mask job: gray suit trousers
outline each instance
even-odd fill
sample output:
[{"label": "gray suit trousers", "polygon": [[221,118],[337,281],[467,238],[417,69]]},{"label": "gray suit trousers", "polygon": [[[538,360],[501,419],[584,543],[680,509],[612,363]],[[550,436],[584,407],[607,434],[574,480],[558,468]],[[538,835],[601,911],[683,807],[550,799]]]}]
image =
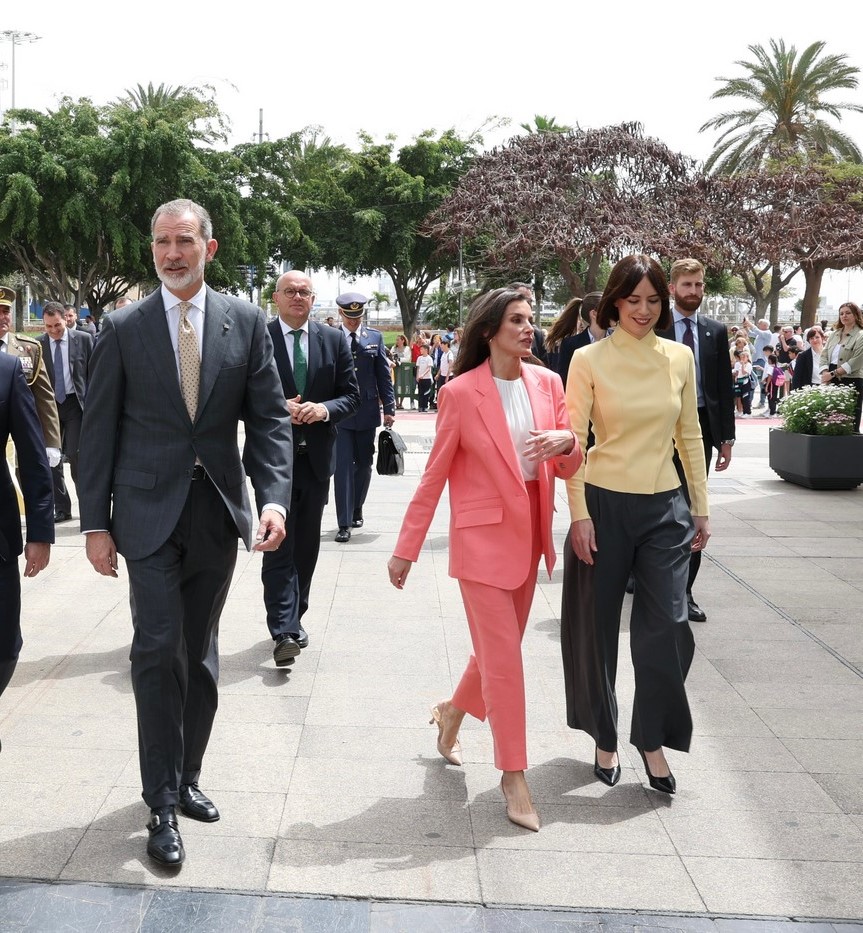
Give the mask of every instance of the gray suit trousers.
[{"label": "gray suit trousers", "polygon": [[218,704],[218,625],[236,563],[238,532],[216,488],[206,478],[192,481],[187,500],[175,529],[162,546],[146,558],[126,561],[130,582],[130,597],[134,631],[130,659],[138,722],[140,764],[144,799],[150,808],[177,805],[180,784],[197,782]]}]

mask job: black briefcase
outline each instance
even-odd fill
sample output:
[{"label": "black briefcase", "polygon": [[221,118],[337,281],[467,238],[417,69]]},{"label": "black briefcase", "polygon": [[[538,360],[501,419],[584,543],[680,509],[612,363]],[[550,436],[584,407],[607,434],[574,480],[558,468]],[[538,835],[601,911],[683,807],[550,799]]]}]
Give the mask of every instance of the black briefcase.
[{"label": "black briefcase", "polygon": [[404,454],[406,450],[406,445],[400,435],[390,428],[385,428],[378,434],[378,445],[376,465],[376,470],[379,475],[402,475],[404,471]]}]

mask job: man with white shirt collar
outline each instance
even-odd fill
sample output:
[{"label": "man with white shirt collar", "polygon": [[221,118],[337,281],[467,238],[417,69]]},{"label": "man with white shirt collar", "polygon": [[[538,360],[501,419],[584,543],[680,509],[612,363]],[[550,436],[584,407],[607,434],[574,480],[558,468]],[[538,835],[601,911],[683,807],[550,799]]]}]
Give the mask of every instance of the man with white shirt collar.
[{"label": "man with white shirt collar", "polygon": [[[179,866],[186,857],[175,809],[193,819],[211,823],[221,816],[212,801],[199,790],[198,781],[218,702],[218,627],[236,561],[238,536],[249,550],[273,551],[282,543],[291,482],[291,432],[263,311],[241,299],[216,293],[204,284],[205,268],[218,249],[207,210],[183,198],[158,207],[151,222],[154,266],[163,286],[144,299],[107,315],[94,352],[81,438],[79,498],[88,559],[99,574],[117,577],[118,553],[124,556],[129,579],[133,632],[130,660],[137,715],[143,797],[150,810],[148,856],[165,866]],[[263,507],[257,525],[252,522],[244,462]],[[238,422],[243,419],[246,443],[243,462],[237,446]]]},{"label": "man with white shirt collar", "polygon": [[285,543],[276,551],[264,554],[262,572],[267,624],[274,643],[273,656],[277,667],[289,664],[310,641],[301,621],[308,608],[311,584],[319,553],[322,516],[327,501],[330,479],[335,470],[335,447],[338,423],[356,412],[359,405],[359,390],[347,341],[340,331],[309,319],[316,295],[310,277],[295,269],[279,276],[273,296],[280,316],[267,326],[274,345],[274,355],[293,428],[293,480]]},{"label": "man with white shirt collar", "polygon": [[[88,383],[89,366],[93,348],[93,339],[88,333],[68,327],[64,319],[64,307],[57,301],[48,301],[43,308],[43,325],[45,332],[39,337],[43,350],[43,361],[52,384],[62,433],[62,451],[69,464],[72,480],[78,489],[79,444],[83,411]],[[72,519],[72,505],[61,462],[52,468],[55,504],[55,524]]]},{"label": "man with white shirt collar", "polygon": [[[682,259],[672,263],[670,280],[670,290],[674,303],[672,310],[673,328],[657,332],[660,337],[675,340],[690,347],[695,355],[698,412],[701,426],[706,466],[709,470],[714,451],[718,451],[715,469],[719,473],[729,466],[735,440],[734,393],[726,325],[697,313],[704,296],[704,266],[695,259]],[[692,588],[700,566],[701,551],[692,553],[687,591],[689,621],[705,622],[707,616],[693,598]],[[675,460],[685,492],[686,486],[681,466],[675,454]]]}]

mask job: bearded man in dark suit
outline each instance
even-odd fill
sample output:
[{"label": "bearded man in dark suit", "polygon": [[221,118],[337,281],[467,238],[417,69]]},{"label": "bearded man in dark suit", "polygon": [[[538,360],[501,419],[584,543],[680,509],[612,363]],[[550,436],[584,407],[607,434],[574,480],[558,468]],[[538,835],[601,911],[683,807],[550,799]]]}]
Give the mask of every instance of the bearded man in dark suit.
[{"label": "bearded man in dark suit", "polygon": [[218,625],[236,561],[238,535],[252,549],[253,522],[237,438],[239,420],[245,424],[245,463],[264,504],[255,535],[254,550],[274,551],[284,539],[284,519],[290,498],[291,432],[263,312],[240,299],[219,294],[204,285],[205,266],[218,249],[208,212],[192,201],[176,200],[158,207],[152,221],[152,250],[161,288],[144,299],[107,316],[94,352],[81,440],[80,473],[81,531],[87,534],[87,556],[98,573],[116,577],[118,552],[126,558],[134,632],[130,656],[137,713],[143,798],[151,809],[147,854],[161,864],[178,865],[186,858],[174,808],[192,818],[209,822],[219,819],[219,812],[197,785],[217,705]]},{"label": "bearded man in dark suit", "polygon": [[[674,302],[672,311],[673,323],[670,329],[657,332],[660,337],[675,340],[691,347],[695,356],[697,384],[697,401],[706,465],[709,470],[714,451],[718,451],[715,468],[716,472],[722,472],[729,466],[735,441],[734,392],[726,325],[697,313],[704,297],[704,266],[695,259],[682,259],[672,263],[670,289]],[[694,551],[691,556],[687,593],[689,621],[706,622],[706,614],[695,601],[691,591],[701,563],[701,551]],[[675,462],[685,491],[686,485],[679,459],[675,456]]]}]

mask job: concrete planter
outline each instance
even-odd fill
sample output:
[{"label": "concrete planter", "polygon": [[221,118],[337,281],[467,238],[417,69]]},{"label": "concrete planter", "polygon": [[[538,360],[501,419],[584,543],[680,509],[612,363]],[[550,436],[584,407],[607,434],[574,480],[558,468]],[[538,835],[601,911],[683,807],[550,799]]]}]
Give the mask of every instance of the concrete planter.
[{"label": "concrete planter", "polygon": [[812,489],[844,490],[853,489],[863,482],[863,435],[859,434],[844,436],[820,436],[791,433],[780,429],[772,429],[769,434],[769,466],[784,480]]}]

